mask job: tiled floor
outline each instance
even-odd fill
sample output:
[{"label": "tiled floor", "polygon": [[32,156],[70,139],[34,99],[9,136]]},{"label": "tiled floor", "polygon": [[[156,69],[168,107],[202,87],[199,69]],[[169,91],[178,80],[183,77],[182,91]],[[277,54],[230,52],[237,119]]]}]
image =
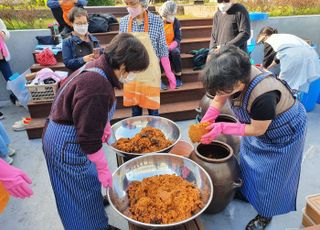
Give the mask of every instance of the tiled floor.
[{"label": "tiled floor", "polygon": [[[6,115],[6,119],[2,121],[7,129],[12,141],[12,146],[17,150],[14,165],[21,168],[26,171],[33,181],[32,188],[35,194],[32,198],[24,200],[20,200],[12,198],[4,213],[0,217],[0,230],[58,230],[63,229],[56,208],[54,198],[49,179],[41,147],[41,140],[33,140],[29,141],[25,132],[12,132],[11,125],[27,113],[22,107],[8,106],[0,108],[0,111]],[[305,196],[320,192],[320,134],[319,130],[320,126],[320,104],[316,108],[313,112],[308,113],[308,130],[303,161],[302,170],[297,203],[297,211],[274,218],[268,230],[292,230],[301,228],[302,209],[305,205]],[[207,230],[239,230],[244,229],[248,221],[256,215],[256,211],[248,204],[238,201],[233,201],[223,212],[216,215],[202,215],[203,222]],[[108,206],[107,212],[110,219],[110,223],[124,230],[128,229],[127,223]],[[186,121],[184,122],[179,122],[182,132],[182,139],[187,139],[187,127],[195,121]],[[108,158],[112,172],[116,169],[115,155],[109,151]]]}]

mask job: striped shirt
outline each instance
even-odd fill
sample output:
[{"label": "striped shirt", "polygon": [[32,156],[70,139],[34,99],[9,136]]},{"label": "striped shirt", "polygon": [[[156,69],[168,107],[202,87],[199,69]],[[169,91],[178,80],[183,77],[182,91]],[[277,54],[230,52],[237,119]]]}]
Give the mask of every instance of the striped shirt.
[{"label": "striped shirt", "polygon": [[[168,55],[168,49],[166,44],[166,40],[164,30],[164,26],[163,22],[160,17],[150,12],[148,12],[149,31],[148,31],[152,44],[153,47],[158,58],[167,57]],[[120,20],[120,26],[119,31],[122,32],[128,32],[128,28],[129,20],[130,16],[128,15],[123,17]],[[139,25],[136,19],[137,18],[133,18],[132,32],[144,32],[144,21]]]}]

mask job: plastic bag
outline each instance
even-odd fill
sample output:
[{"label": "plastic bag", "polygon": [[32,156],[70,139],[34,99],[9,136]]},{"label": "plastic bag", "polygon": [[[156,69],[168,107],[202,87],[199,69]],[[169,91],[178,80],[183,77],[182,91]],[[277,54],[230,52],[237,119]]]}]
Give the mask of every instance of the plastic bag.
[{"label": "plastic bag", "polygon": [[57,64],[57,60],[56,60],[52,51],[48,48],[47,48],[41,52],[36,54],[36,60],[40,65],[47,66],[51,66]]},{"label": "plastic bag", "polygon": [[25,85],[26,85],[26,74],[30,72],[29,70],[28,70],[23,73],[19,75],[18,73],[13,74],[9,79],[9,80],[7,83],[7,89],[12,91],[19,101],[19,103],[27,109],[28,109],[28,103],[31,98],[30,92],[28,90]]}]

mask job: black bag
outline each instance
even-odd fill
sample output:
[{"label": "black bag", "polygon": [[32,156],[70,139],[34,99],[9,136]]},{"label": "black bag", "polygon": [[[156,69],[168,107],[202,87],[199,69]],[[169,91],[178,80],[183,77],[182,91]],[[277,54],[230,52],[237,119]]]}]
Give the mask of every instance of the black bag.
[{"label": "black bag", "polygon": [[203,69],[206,63],[207,55],[208,57],[209,49],[207,48],[201,48],[203,49],[195,50],[191,51],[190,53],[194,55],[193,58],[192,63],[193,61],[193,70],[199,70]]},{"label": "black bag", "polygon": [[94,14],[89,17],[89,26],[88,31],[91,33],[97,33],[108,32],[109,30],[109,25],[111,24],[118,23],[117,19],[112,15],[110,14]]},{"label": "black bag", "polygon": [[39,45],[56,45],[54,40],[52,36],[36,36],[36,38],[38,42]]}]

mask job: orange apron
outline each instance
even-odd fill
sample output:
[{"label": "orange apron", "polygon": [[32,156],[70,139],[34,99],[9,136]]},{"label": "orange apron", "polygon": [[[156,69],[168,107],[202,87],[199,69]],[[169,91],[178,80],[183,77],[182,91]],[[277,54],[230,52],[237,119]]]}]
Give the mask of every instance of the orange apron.
[{"label": "orange apron", "polygon": [[69,20],[68,15],[70,11],[71,11],[75,4],[74,5],[73,1],[69,1],[65,3],[60,3],[60,6],[63,12],[63,18],[66,23],[71,27],[72,27],[72,23]]},{"label": "orange apron", "polygon": [[170,46],[171,44],[174,40],[174,27],[173,23],[170,23],[164,22],[164,28],[166,40],[167,46]]},{"label": "orange apron", "polygon": [[149,25],[148,22],[148,15],[146,10],[144,13],[144,32],[132,32],[132,27],[133,19],[130,17],[128,28],[128,32],[132,34],[144,45],[147,50],[149,57],[150,63],[148,67],[145,71],[141,72],[135,73],[135,77],[134,81],[124,84],[123,95],[123,105],[128,107],[129,106],[134,106],[138,105],[142,108],[151,109],[160,109],[160,92],[161,76],[161,72],[158,58],[153,48],[152,43],[148,34]]},{"label": "orange apron", "polygon": [[4,210],[9,200],[10,195],[9,194],[8,192],[4,187],[0,181],[0,212],[1,214]]}]

